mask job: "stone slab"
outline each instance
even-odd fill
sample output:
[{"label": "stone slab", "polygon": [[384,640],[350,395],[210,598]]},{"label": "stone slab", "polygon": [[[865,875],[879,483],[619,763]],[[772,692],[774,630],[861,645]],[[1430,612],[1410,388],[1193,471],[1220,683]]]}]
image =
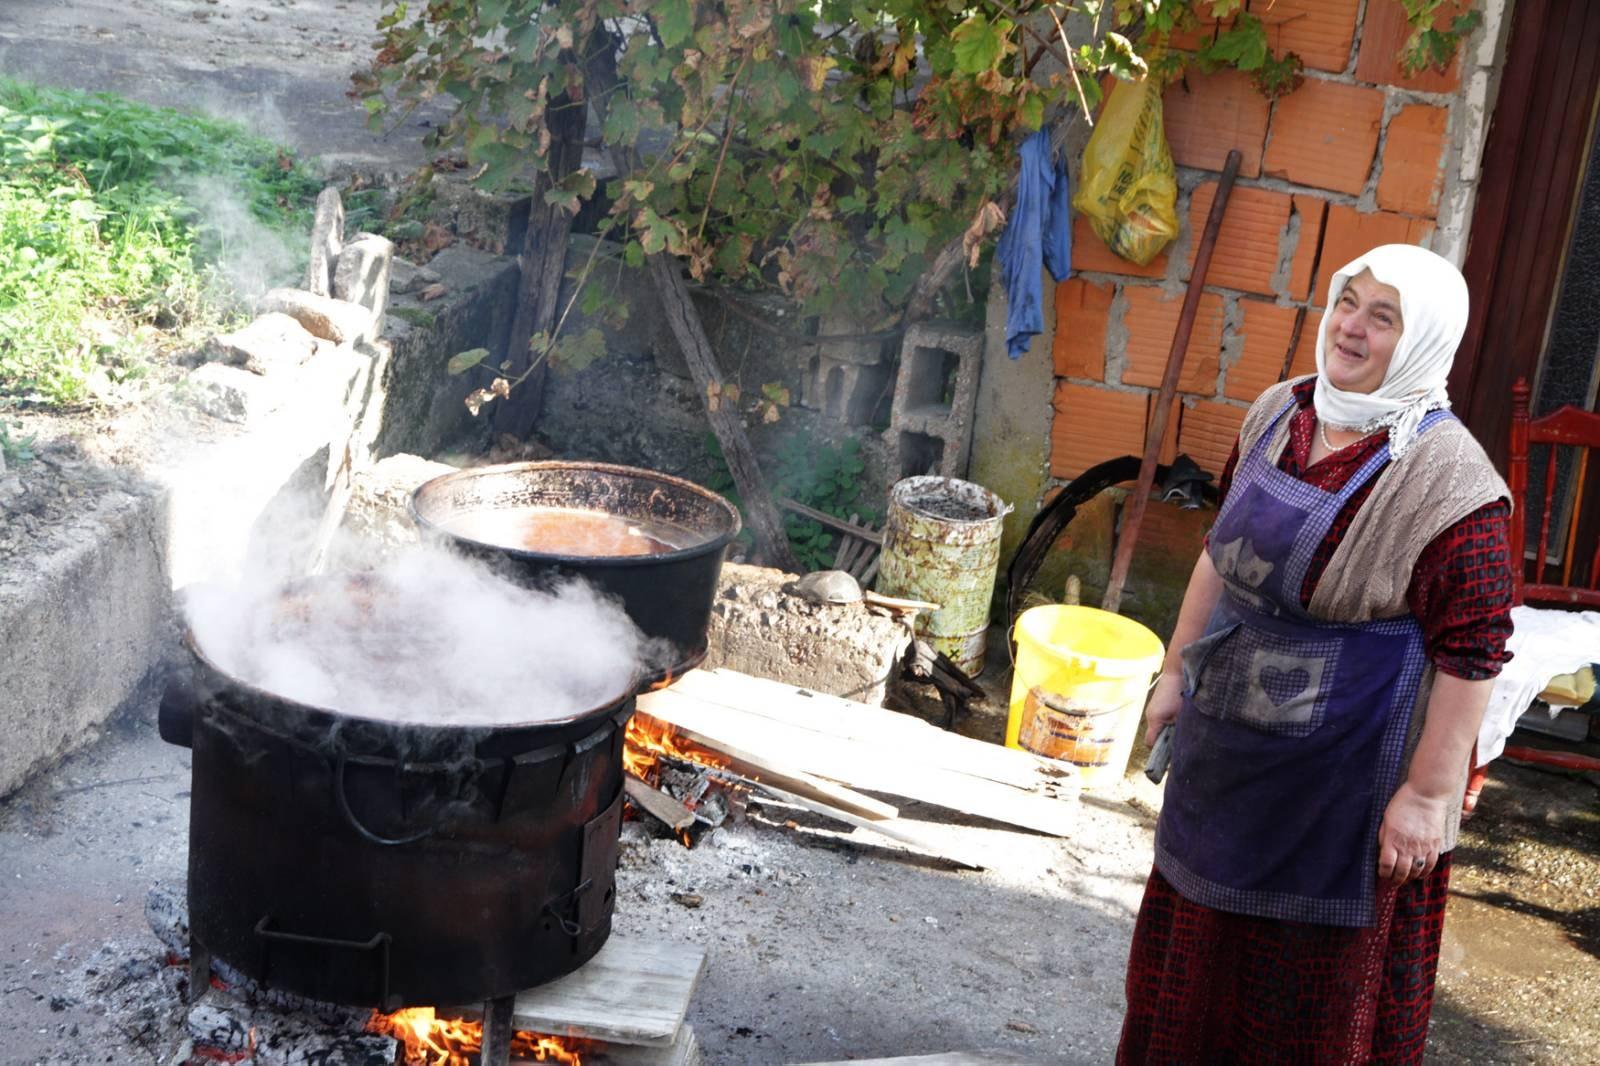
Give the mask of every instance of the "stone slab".
[{"label": "stone slab", "polygon": [[294,318],[281,312],[270,312],[253,320],[245,327],[213,338],[212,347],[222,362],[262,375],[286,371],[302,365],[316,353],[318,340]]},{"label": "stone slab", "polygon": [[795,576],[775,569],[728,563],[723,568],[710,622],[707,667],[723,667],[819,692],[882,706],[888,681],[911,638],[905,625],[860,605],[823,605],[789,592]]},{"label": "stone slab", "polygon": [[30,776],[91,737],[114,710],[143,693],[172,639],[166,564],[166,495],[153,487],[141,492],[112,491],[81,515],[51,532],[52,546],[21,563],[9,562],[0,569],[0,723],[0,797],[19,787]]}]

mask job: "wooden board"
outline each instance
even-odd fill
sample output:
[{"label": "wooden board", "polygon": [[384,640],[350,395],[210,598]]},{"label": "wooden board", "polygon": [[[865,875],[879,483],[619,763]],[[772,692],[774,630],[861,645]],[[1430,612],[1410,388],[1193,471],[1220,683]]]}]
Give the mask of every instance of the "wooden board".
[{"label": "wooden board", "polygon": [[898,819],[873,820],[857,816],[762,782],[758,787],[780,800],[843,822],[869,832],[877,833],[922,852],[970,869],[985,869],[985,864],[972,857],[945,847],[902,825]]},{"label": "wooden board", "polygon": [[761,758],[858,789],[888,793],[1058,836],[1069,836],[1078,826],[1073,804],[921,761],[916,752],[826,735],[723,705],[706,702],[670,688],[638,697],[639,712],[691,731],[708,740],[725,742]]},{"label": "wooden board", "polygon": [[980,741],[939,729],[921,718],[724,669],[691,670],[671,686],[671,690],[828,735],[891,745],[895,751],[914,752],[919,760],[1028,790],[1049,789],[1075,777],[1072,767],[1026,752]]},{"label": "wooden board", "polygon": [[628,774],[624,776],[624,791],[631,800],[675,832],[682,831],[695,821],[694,812],[671,796]]},{"label": "wooden board", "polygon": [[638,1045],[611,1044],[581,1052],[584,1066],[701,1066],[703,1059],[693,1027],[687,1024],[681,1026],[678,1035],[671,1045],[664,1047],[654,1047]]},{"label": "wooden board", "polygon": [[[691,997],[704,969],[706,953],[701,947],[612,936],[591,960],[575,972],[516,995],[512,1023],[516,1030],[599,1040],[619,1044],[670,1047],[678,1037]],[[481,1005],[450,1012],[463,1017],[481,1017]]]}]

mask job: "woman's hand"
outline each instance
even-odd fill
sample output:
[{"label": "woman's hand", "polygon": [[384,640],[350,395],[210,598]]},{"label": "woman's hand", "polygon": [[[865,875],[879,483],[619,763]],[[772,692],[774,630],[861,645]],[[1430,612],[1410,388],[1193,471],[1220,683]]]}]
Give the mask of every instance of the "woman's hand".
[{"label": "woman's hand", "polygon": [[1443,798],[1426,796],[1407,781],[1397,791],[1387,807],[1378,837],[1378,877],[1399,884],[1426,876],[1435,868],[1443,841],[1443,828],[1447,803]]},{"label": "woman's hand", "polygon": [[1162,672],[1145,709],[1147,725],[1145,736],[1145,744],[1153,746],[1162,728],[1175,722],[1183,701],[1183,685],[1180,672]]}]

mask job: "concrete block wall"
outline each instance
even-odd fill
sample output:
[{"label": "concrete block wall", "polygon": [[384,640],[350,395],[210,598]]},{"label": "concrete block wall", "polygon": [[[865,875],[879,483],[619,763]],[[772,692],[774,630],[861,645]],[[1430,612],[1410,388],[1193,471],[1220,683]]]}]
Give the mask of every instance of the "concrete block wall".
[{"label": "concrete block wall", "polygon": [[[1291,95],[1268,102],[1241,72],[1191,73],[1168,88],[1164,97],[1166,132],[1179,172],[1181,234],[1154,262],[1140,268],[1113,255],[1080,217],[1074,225],[1073,276],[1055,288],[1053,420],[1049,437],[1049,474],[1056,485],[1109,458],[1140,451],[1202,231],[1229,148],[1240,148],[1243,162],[1218,239],[1180,381],[1180,398],[1162,460],[1182,450],[1211,472],[1220,472],[1250,401],[1273,381],[1314,370],[1315,339],[1331,271],[1378,243],[1421,243],[1461,263],[1499,56],[1509,20],[1504,0],[1481,4],[1485,19],[1447,71],[1404,77],[1397,59],[1408,29],[1398,0],[1259,0],[1250,4],[1277,49],[1298,51],[1306,65],[1304,84]],[[1173,42],[1179,48],[1195,46],[1198,34]]]},{"label": "concrete block wall", "polygon": [[893,466],[892,479],[935,473],[943,477],[966,477],[984,345],[983,331],[949,322],[920,322],[908,328],[902,343],[889,429],[885,435]]}]

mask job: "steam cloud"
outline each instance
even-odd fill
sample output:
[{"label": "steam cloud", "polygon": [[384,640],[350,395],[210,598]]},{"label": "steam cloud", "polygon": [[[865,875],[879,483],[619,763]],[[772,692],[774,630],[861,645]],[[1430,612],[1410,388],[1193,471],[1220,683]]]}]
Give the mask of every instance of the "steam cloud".
[{"label": "steam cloud", "polygon": [[210,232],[216,243],[217,255],[216,266],[238,296],[249,300],[293,278],[300,268],[301,258],[295,247],[307,240],[307,235],[297,235],[294,244],[256,218],[236,184],[218,176],[208,176],[185,183],[182,190],[185,198],[198,215],[201,226]]},{"label": "steam cloud", "polygon": [[616,702],[632,685],[648,649],[645,640],[620,606],[576,580],[549,594],[522,589],[444,548],[418,545],[357,578],[339,574],[301,585],[286,597],[283,584],[266,578],[190,588],[184,606],[202,654],[232,677],[291,700],[350,715],[403,723],[485,727],[565,719]]}]

